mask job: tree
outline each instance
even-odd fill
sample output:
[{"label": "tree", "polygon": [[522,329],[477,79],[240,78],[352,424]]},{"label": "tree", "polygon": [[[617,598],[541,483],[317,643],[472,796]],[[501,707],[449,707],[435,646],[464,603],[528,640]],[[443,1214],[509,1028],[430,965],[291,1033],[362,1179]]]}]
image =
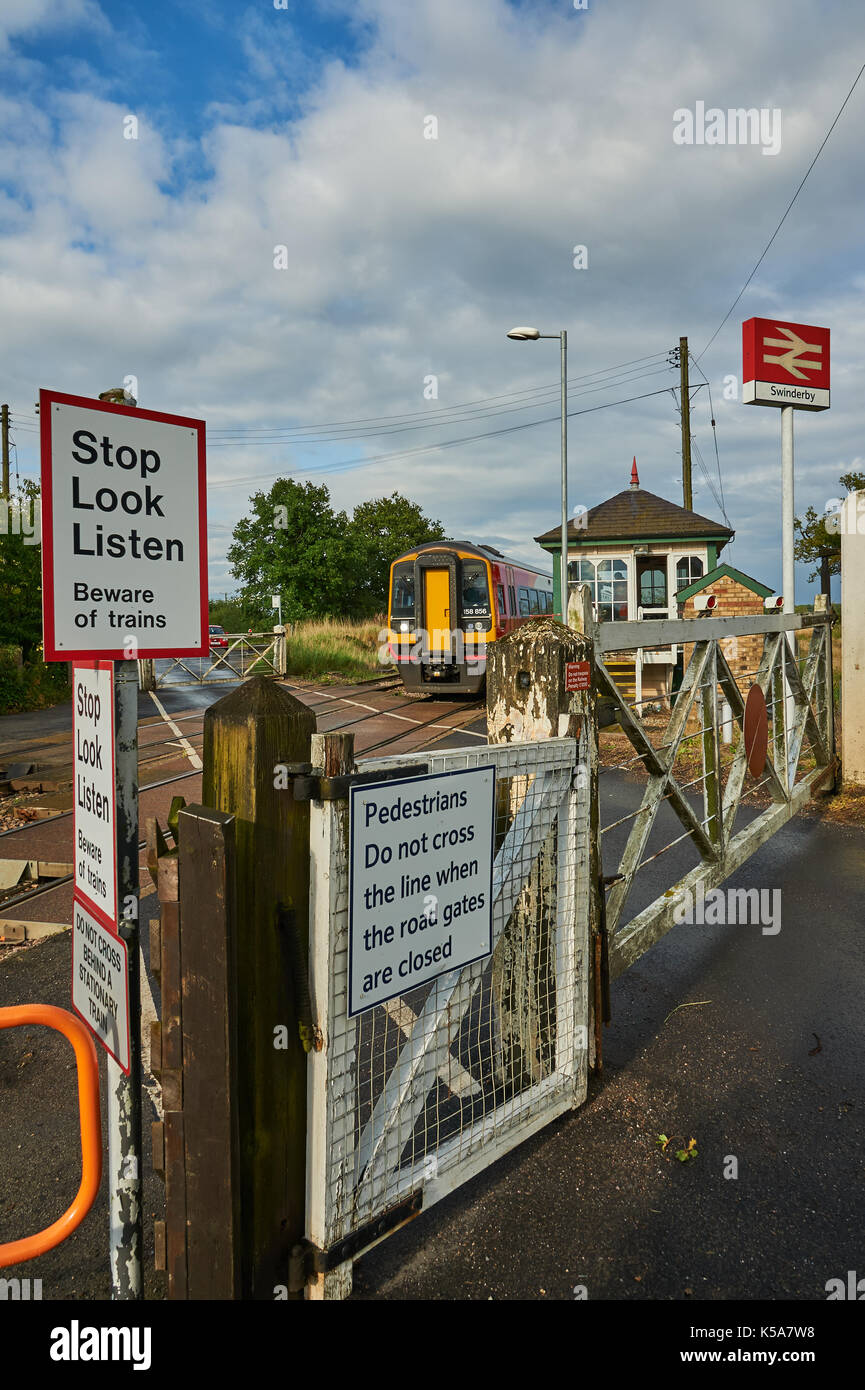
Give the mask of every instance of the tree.
[{"label": "tree", "polygon": [[350,530],[358,595],[367,614],[381,612],[387,609],[390,564],[397,556],[426,542],[443,539],[446,534],[441,524],[425,516],[419,506],[395,491],[391,495],[359,504],[354,510]]},{"label": "tree", "polygon": [[237,522],[227,557],[242,587],[241,600],[246,613],[270,616],[272,594],[282,595],[284,621],[324,616],[366,617],[386,609],[390,562],[403,551],[444,536],[442,525],[425,516],[419,506],[398,493],[357,505],[350,521],[345,512],[334,512],[327,487],[280,478],[267,494],[259,492],[251,498],[252,515]]},{"label": "tree", "polygon": [[242,583],[242,600],[247,613],[271,614],[271,595],[281,593],[284,620],[295,621],[306,618],[345,613],[350,581],[350,547],[347,535],[349,523],[345,512],[333,513],[327,487],[281,478],[275,482],[269,493],[257,492],[250,500],[253,515],[241,519],[234,528],[232,543],[226,554],[235,576]]},{"label": "tree", "polygon": [[[822,593],[830,595],[831,575],[840,573],[841,540],[840,533],[826,527],[831,513],[818,513],[813,506],[808,506],[803,519],[794,518],[794,527],[797,537],[794,547],[795,559],[816,562],[817,566],[808,577],[810,581],[820,576]],[[840,476],[840,483],[847,493],[865,488],[865,474],[853,471]]]},{"label": "tree", "polygon": [[0,497],[0,628],[0,645],[21,646],[25,662],[33,658],[42,640],[41,548],[38,542],[39,486],[31,480],[23,480],[17,494],[7,499]]}]

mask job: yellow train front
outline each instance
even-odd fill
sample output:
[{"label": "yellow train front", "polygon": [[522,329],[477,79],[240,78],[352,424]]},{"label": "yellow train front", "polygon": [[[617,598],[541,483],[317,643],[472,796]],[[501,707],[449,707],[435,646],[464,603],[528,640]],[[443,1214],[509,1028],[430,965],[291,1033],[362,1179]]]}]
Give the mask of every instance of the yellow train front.
[{"label": "yellow train front", "polygon": [[479,694],[485,683],[488,645],[531,616],[552,613],[552,577],[508,559],[492,548],[454,540],[427,543],[398,557],[391,566],[388,620],[388,646],[406,689],[428,691],[436,685],[451,693]]}]

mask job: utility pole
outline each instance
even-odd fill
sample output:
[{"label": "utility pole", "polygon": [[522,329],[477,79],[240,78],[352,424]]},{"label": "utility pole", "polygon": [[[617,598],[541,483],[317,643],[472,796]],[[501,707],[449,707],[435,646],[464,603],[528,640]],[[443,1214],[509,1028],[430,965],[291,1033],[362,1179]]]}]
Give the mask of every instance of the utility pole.
[{"label": "utility pole", "polygon": [[0,496],[8,499],[10,495],[10,469],[9,446],[9,405],[4,403],[0,409],[0,428],[2,428],[2,488],[0,488]]},{"label": "utility pole", "polygon": [[679,344],[680,383],[681,397],[682,459],[683,504],[686,510],[693,510],[692,495],[691,470],[690,406],[689,393],[688,349],[688,337],[680,337]]}]

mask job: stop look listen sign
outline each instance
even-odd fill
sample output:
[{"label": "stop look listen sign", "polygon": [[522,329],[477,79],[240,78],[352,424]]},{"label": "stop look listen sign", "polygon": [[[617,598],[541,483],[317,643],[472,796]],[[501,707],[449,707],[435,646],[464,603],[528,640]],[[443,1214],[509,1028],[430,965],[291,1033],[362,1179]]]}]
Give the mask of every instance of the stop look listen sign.
[{"label": "stop look listen sign", "polygon": [[44,659],[113,658],[206,655],[208,632],[205,437],[204,421],[43,390],[40,394],[42,470]]}]

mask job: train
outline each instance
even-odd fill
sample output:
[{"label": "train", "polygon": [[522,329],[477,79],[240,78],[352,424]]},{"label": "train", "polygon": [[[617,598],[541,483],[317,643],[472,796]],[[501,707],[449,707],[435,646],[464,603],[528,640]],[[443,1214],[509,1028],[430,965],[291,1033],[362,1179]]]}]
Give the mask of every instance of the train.
[{"label": "train", "polygon": [[447,693],[479,694],[485,685],[487,651],[490,645],[532,617],[553,615],[553,575],[508,558],[491,546],[464,541],[445,540],[426,543],[397,557],[390,567],[387,655],[394,661],[407,691],[429,691],[433,686],[446,688]]}]

